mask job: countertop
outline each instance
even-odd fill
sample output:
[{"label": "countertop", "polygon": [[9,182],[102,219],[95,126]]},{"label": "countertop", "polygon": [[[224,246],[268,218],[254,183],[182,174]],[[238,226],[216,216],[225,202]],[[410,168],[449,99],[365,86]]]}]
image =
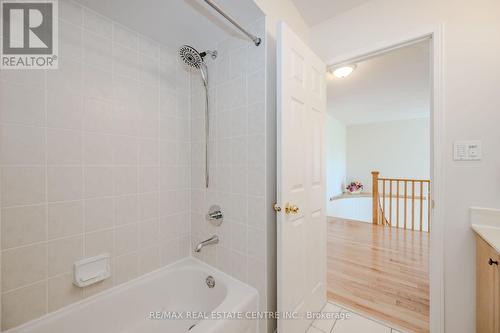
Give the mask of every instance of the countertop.
[{"label": "countertop", "polygon": [[496,209],[482,208],[475,207],[470,210],[471,227],[476,234],[478,235],[500,254],[500,210]]},{"label": "countertop", "polygon": [[500,228],[496,227],[481,225],[472,224],[471,226],[472,228],[477,234],[500,254]]}]

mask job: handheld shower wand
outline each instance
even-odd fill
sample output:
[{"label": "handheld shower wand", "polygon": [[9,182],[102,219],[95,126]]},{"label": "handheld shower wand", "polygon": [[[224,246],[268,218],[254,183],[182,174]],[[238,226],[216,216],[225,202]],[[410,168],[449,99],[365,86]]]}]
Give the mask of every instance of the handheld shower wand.
[{"label": "handheld shower wand", "polygon": [[203,59],[206,55],[210,55],[212,59],[216,59],[217,55],[217,51],[207,51],[199,53],[196,49],[188,45],[183,45],[179,50],[179,54],[181,59],[189,66],[200,70],[200,72],[205,91],[205,185],[207,189],[209,185],[209,135],[210,131],[209,96],[209,90],[208,69]]}]

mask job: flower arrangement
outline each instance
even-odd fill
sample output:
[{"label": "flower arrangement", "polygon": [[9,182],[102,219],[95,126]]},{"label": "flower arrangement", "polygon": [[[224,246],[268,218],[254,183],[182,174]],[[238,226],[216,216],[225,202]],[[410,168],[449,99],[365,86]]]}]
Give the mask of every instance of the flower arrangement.
[{"label": "flower arrangement", "polygon": [[363,185],[362,183],[358,181],[356,181],[349,183],[346,187],[346,191],[351,194],[358,194],[362,192],[363,190]]}]

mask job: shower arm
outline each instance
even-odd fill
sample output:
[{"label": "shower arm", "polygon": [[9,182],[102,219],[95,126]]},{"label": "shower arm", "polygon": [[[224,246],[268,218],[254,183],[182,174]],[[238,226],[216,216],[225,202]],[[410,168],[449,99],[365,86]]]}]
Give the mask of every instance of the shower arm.
[{"label": "shower arm", "polygon": [[219,6],[212,1],[210,0],[204,0],[205,2],[221,15],[225,18],[243,33],[254,42],[255,45],[258,46],[261,44],[261,38],[258,37],[250,33],[238,23],[230,16],[223,11]]}]

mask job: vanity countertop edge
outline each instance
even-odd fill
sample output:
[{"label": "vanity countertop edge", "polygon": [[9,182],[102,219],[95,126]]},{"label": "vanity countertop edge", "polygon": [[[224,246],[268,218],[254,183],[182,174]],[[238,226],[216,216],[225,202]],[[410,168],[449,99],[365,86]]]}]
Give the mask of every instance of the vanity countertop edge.
[{"label": "vanity countertop edge", "polygon": [[479,207],[470,207],[470,217],[471,227],[473,231],[500,254],[500,209],[485,208]]}]

